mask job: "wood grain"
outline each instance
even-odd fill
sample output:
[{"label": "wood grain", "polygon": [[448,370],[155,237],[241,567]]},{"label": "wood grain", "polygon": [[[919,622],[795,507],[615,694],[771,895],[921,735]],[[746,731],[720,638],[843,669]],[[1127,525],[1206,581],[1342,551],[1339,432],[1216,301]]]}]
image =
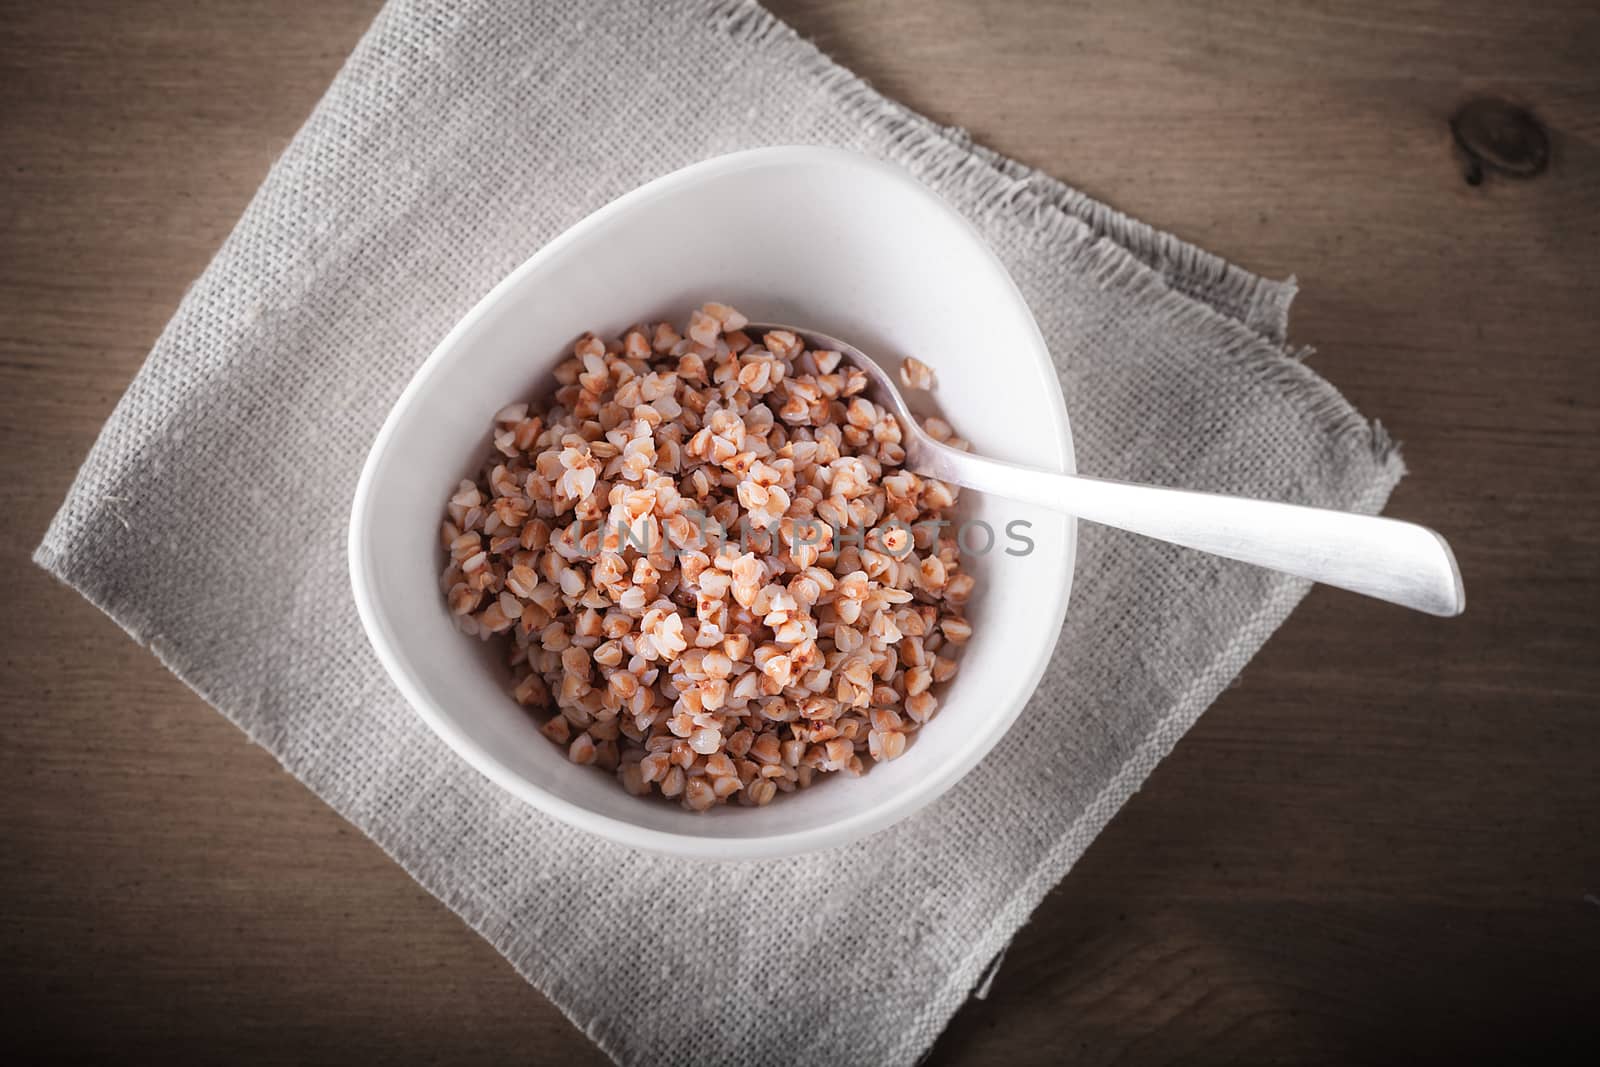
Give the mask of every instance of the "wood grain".
[{"label": "wood grain", "polygon": [[[893,97],[1264,274],[1300,276],[1293,337],[1318,348],[1314,364],[1403,441],[1411,470],[1390,511],[1447,530],[1459,551],[1471,602],[1465,618],[1446,624],[1319,588],[1115,820],[1015,942],[990,998],[964,1008],[934,1052],[938,1063],[1523,1060],[1592,1038],[1600,987],[1600,656],[1600,378],[1594,339],[1600,335],[1600,11],[1591,2],[1183,3],[786,0],[774,9]],[[246,1061],[602,1062],[589,1043],[466,928],[89,606],[32,568],[27,558],[102,422],[180,298],[376,11],[376,0],[91,0],[43,5],[4,0],[0,7],[0,492],[4,509],[0,780],[0,979],[8,1039],[76,1059],[195,1057]],[[1538,179],[1467,184],[1450,146],[1449,115],[1477,94],[1527,105],[1552,135],[1553,165]]]}]

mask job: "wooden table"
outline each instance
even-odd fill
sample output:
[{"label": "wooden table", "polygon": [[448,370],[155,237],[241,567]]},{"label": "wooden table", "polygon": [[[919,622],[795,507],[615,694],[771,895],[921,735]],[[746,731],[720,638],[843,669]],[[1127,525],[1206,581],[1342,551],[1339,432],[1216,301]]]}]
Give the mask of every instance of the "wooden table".
[{"label": "wooden table", "polygon": [[[1518,1059],[1577,1036],[1600,1002],[1600,344],[1600,9],[1589,0],[1551,0],[1532,13],[1494,0],[1326,3],[1091,3],[791,0],[776,9],[891,96],[1262,273],[1300,276],[1293,339],[1317,346],[1314,364],[1403,441],[1411,470],[1390,510],[1449,531],[1472,597],[1463,620],[1435,621],[1319,588],[1116,819],[1017,940],[989,999],[964,1008],[935,1050],[941,1063]],[[7,1035],[81,1057],[206,1055],[209,1060],[601,1061],[598,1052],[484,943],[91,607],[29,565],[28,558],[91,441],[168,317],[375,12],[378,0],[86,0],[45,4],[3,0],[0,13],[0,426],[3,443],[3,738],[0,742],[0,954]],[[1482,93],[1527,105],[1550,132],[1554,162],[1542,177],[1467,184],[1447,124],[1457,106]]]}]

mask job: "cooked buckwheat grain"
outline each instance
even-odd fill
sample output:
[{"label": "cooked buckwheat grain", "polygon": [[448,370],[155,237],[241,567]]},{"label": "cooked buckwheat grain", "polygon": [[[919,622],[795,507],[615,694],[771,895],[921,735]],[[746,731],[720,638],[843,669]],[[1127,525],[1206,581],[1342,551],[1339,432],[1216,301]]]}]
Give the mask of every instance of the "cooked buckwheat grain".
[{"label": "cooked buckwheat grain", "polygon": [[[440,538],[448,558],[441,582],[448,608],[465,634],[506,640],[516,700],[545,717],[540,730],[574,761],[610,770],[630,794],[660,793],[698,812],[729,801],[758,806],[813,782],[819,772],[863,773],[865,762],[895,759],[939,704],[931,688],[954,677],[956,649],[972,634],[962,610],[974,587],[944,516],[958,490],[902,469],[901,428],[892,415],[863,396],[866,376],[830,351],[809,351],[788,331],[747,336],[745,317],[727,305],[709,303],[692,313],[682,334],[668,322],[636,327],[609,342],[586,334],[556,370],[557,389],[545,403],[512,403],[496,414],[491,437],[495,451],[476,481],[463,481],[449,499]],[[932,370],[910,358],[900,368],[908,386],[931,387]],[[927,429],[941,440],[965,446],[944,421],[930,418]]]}]

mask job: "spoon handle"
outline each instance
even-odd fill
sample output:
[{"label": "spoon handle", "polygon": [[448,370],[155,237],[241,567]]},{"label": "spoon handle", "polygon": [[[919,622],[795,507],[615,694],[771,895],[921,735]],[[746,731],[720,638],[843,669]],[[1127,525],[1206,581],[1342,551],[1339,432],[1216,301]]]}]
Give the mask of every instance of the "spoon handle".
[{"label": "spoon handle", "polygon": [[1465,608],[1465,594],[1458,566],[1445,539],[1428,527],[1386,518],[1290,504],[1055,473],[979,457],[939,445],[917,471],[965,487],[1059,510],[1080,518],[1345,589],[1439,616],[1455,616]]}]

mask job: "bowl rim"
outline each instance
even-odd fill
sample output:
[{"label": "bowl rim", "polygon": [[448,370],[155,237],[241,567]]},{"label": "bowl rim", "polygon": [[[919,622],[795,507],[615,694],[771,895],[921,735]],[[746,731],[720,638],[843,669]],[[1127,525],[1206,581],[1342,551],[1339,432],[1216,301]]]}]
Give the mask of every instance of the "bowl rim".
[{"label": "bowl rim", "polygon": [[[776,858],[844,845],[885,828],[917,812],[954,786],[1006,735],[1032,697],[1054,653],[1055,640],[1041,642],[1017,699],[989,736],[963,756],[893,797],[823,826],[754,836],[693,834],[647,827],[587,809],[540,786],[505,764],[456,725],[450,714],[430,697],[399,652],[392,629],[376,603],[371,571],[369,507],[373,483],[398,427],[439,369],[451,359],[462,338],[523,278],[606,222],[647,202],[706,179],[757,167],[806,164],[865,169],[902,187],[907,194],[933,201],[971,234],[975,251],[1002,280],[1013,310],[1026,319],[1033,343],[1031,355],[1045,380],[1058,468],[1067,474],[1075,471],[1073,440],[1062,390],[1046,343],[1030,308],[999,257],[965,217],[903,169],[859,152],[824,146],[786,145],[743,150],[707,159],[654,179],[598,208],[544,245],[499,281],[446,333],[415,372],[388,413],[367,454],[352,498],[347,546],[352,594],[367,638],[382,666],[411,709],[468,765],[523,802],[571,826],[632,848],[695,859],[728,860]],[[1077,564],[1077,519],[1065,515],[1065,547],[1070,563],[1048,613],[1055,635],[1064,621]]]}]

